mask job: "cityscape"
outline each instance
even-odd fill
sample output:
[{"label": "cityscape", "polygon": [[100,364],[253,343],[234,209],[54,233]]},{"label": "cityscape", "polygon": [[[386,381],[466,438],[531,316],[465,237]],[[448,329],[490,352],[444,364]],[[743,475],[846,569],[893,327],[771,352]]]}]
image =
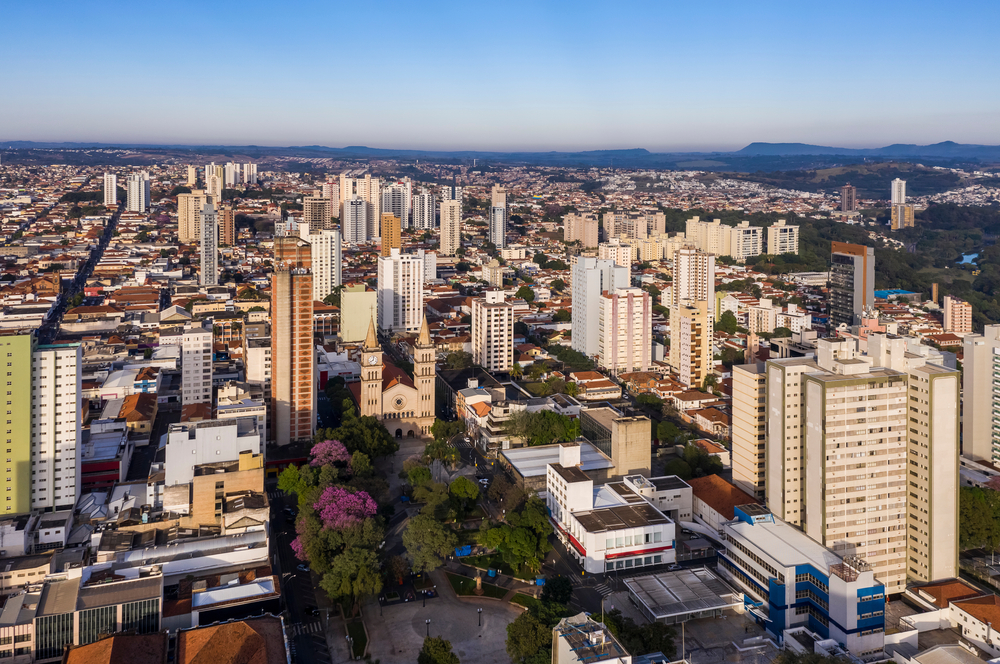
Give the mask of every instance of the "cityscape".
[{"label": "cityscape", "polygon": [[[0,349],[6,347],[6,462],[0,464],[0,659],[17,664],[339,664],[356,661],[392,664],[971,664],[1000,662],[1000,144],[992,33],[1000,8],[977,2],[945,9],[922,0],[901,8],[847,4],[853,27],[809,7],[605,6],[332,6],[306,0],[279,7],[251,1],[244,7],[9,6],[10,81],[0,105]],[[914,39],[912,53],[872,42],[864,26],[891,24]],[[358,37],[360,25],[382,30],[378,48]],[[311,26],[326,26],[330,41],[311,39]]]}]

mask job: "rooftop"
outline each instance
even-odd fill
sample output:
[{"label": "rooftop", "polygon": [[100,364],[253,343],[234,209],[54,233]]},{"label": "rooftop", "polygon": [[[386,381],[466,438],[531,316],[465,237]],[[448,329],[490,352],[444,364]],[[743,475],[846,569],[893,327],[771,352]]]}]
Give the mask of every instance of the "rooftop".
[{"label": "rooftop", "polygon": [[651,525],[671,523],[669,519],[651,505],[644,501],[640,503],[621,505],[573,514],[579,522],[588,532],[602,532],[627,528],[633,528]]},{"label": "rooftop", "polygon": [[732,607],[741,601],[736,593],[709,570],[702,568],[659,573],[625,579],[625,584],[629,591],[638,601],[642,602],[657,619],[699,612]]},{"label": "rooftop", "polygon": [[726,519],[731,520],[735,518],[734,508],[741,505],[753,504],[759,502],[753,497],[746,493],[717,475],[710,475],[702,477],[694,478],[688,481],[694,496],[708,505]]},{"label": "rooftop", "polygon": [[[784,567],[792,567],[803,564],[810,564],[823,574],[827,574],[830,566],[844,562],[839,556],[792,526],[780,520],[768,519],[751,524],[741,520],[727,524],[726,528],[734,531],[745,541],[750,542],[751,546],[764,552]],[[758,505],[753,505],[765,514],[769,514],[766,509]],[[741,506],[741,510],[751,516],[755,516]]]},{"label": "rooftop", "polygon": [[[558,464],[561,444],[554,444],[503,450],[501,454],[516,470],[523,478],[545,476],[547,465]],[[614,463],[591,443],[586,441],[580,441],[581,462],[579,467],[583,472],[595,470],[608,469],[614,467]]]}]

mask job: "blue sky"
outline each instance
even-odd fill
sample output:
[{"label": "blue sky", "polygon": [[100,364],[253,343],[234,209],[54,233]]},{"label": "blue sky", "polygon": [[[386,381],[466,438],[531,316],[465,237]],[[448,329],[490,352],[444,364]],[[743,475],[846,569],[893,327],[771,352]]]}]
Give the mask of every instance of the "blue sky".
[{"label": "blue sky", "polygon": [[6,2],[0,13],[0,140],[367,146],[430,149],[564,150],[643,147],[652,150],[735,150],[753,141],[802,142],[851,147],[944,141],[1000,144],[1000,56],[992,34],[1000,23],[1000,2],[728,2],[539,1],[535,2],[304,2],[75,1]]}]

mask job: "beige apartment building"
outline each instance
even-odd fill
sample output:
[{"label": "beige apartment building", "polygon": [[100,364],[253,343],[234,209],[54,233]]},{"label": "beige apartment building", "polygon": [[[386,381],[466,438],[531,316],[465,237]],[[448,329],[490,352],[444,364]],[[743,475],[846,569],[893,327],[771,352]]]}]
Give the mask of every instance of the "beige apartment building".
[{"label": "beige apartment building", "polygon": [[564,228],[564,240],[567,244],[578,240],[583,248],[593,248],[599,246],[599,220],[596,214],[586,213],[582,214],[570,213],[563,218]]},{"label": "beige apartment building", "polygon": [[652,345],[651,330],[652,303],[650,294],[638,288],[630,287],[602,291],[600,299],[598,330],[598,365],[614,374],[636,371],[647,371],[651,365],[651,349]]},{"label": "beige apartment building", "polygon": [[943,299],[943,325],[944,331],[956,334],[968,334],[972,332],[972,306],[968,302],[946,294]]},{"label": "beige apartment building", "polygon": [[322,230],[328,230],[334,228],[332,218],[335,217],[330,199],[322,196],[307,196],[303,198],[303,212],[301,220],[308,225],[311,233],[317,233]]},{"label": "beige apartment building", "polygon": [[703,221],[697,216],[686,221],[685,239],[691,244],[704,252],[722,256],[729,256],[737,261],[744,262],[747,258],[764,253],[764,228],[751,226],[749,221],[743,221],[734,226],[722,224],[721,220]]},{"label": "beige apartment building", "polygon": [[608,242],[599,244],[598,258],[612,260],[618,265],[625,267],[630,267],[635,257],[635,249],[631,244],[623,243],[617,238],[613,238]]},{"label": "beige apartment building", "polygon": [[401,218],[391,213],[383,213],[381,216],[381,256],[386,257],[390,257],[393,249],[401,250]]},{"label": "beige apartment building", "polygon": [[754,363],[734,366],[732,374],[732,458],[733,482],[737,487],[761,501],[765,500],[767,421],[766,392],[766,372],[763,364]]},{"label": "beige apartment building", "polygon": [[713,320],[708,311],[708,302],[702,300],[684,301],[680,306],[671,308],[671,331],[670,363],[677,373],[681,383],[687,386],[700,388],[712,369]]},{"label": "beige apartment building", "polygon": [[452,256],[456,255],[461,246],[461,218],[462,206],[460,200],[442,200],[440,206],[440,254],[447,256]]},{"label": "beige apartment building", "polygon": [[201,212],[206,203],[215,203],[215,198],[204,191],[195,189],[190,194],[178,194],[177,199],[178,221],[178,239],[182,244],[201,241]]},{"label": "beige apartment building", "polygon": [[767,228],[767,254],[772,255],[778,255],[788,253],[798,254],[799,246],[799,226],[787,225],[785,219],[779,219],[778,221]]},{"label": "beige apartment building", "polygon": [[484,297],[472,299],[472,339],[473,361],[488,371],[508,373],[513,365],[514,308],[512,303],[505,302],[505,295],[502,289],[491,288],[486,291]]}]

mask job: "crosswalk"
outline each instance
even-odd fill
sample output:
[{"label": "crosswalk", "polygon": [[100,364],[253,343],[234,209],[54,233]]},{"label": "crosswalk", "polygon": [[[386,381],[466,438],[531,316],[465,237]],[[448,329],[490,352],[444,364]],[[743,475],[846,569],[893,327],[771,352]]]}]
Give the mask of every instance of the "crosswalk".
[{"label": "crosswalk", "polygon": [[322,632],[322,626],[321,621],[317,619],[309,623],[301,624],[293,624],[290,629],[291,634],[293,637],[305,634],[313,634]]},{"label": "crosswalk", "polygon": [[606,597],[614,593],[610,586],[606,583],[602,583],[595,587],[595,589],[602,597]]},{"label": "crosswalk", "polygon": [[284,495],[284,493],[278,489],[268,489],[267,492],[268,498],[273,501],[282,498]]}]

